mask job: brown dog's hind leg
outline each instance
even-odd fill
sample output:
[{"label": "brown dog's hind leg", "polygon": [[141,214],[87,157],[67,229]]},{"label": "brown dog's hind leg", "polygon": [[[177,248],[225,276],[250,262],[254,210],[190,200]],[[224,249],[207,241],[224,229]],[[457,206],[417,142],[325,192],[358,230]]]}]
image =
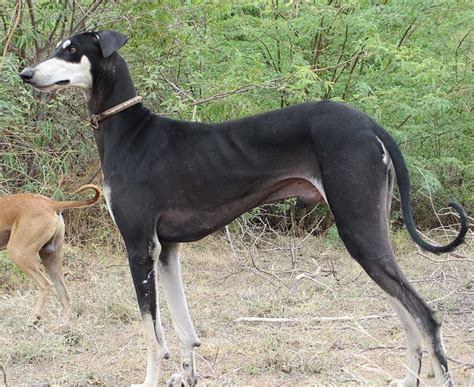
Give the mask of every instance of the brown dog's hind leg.
[{"label": "brown dog's hind leg", "polygon": [[39,263],[36,256],[38,251],[34,249],[25,250],[9,244],[7,251],[12,260],[22,271],[33,279],[38,285],[40,292],[35,306],[30,316],[29,321],[30,324],[35,324],[40,320],[48,297],[52,286],[52,284],[44,274],[40,270]]},{"label": "brown dog's hind leg", "polygon": [[64,282],[64,277],[62,267],[62,262],[61,251],[64,239],[64,223],[61,215],[59,215],[60,218],[57,230],[55,235],[39,252],[40,257],[48,275],[56,290],[62,307],[62,316],[65,321],[69,320],[71,312],[70,296],[68,291]]},{"label": "brown dog's hind leg", "polygon": [[33,279],[38,285],[40,292],[35,306],[28,321],[32,324],[36,324],[41,318],[48,297],[52,286],[51,281],[41,272],[39,261],[37,257],[40,248],[49,240],[53,237],[57,226],[56,214],[51,214],[51,218],[43,215],[40,217],[26,216],[18,221],[11,233],[9,241],[7,245],[7,252],[12,260],[18,267],[22,271]]}]

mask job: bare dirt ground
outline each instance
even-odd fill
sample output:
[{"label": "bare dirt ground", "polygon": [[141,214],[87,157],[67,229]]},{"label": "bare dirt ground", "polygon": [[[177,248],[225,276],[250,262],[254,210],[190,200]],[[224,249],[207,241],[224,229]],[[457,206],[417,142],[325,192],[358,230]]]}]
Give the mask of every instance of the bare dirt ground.
[{"label": "bare dirt ground", "polygon": [[[404,376],[405,343],[403,330],[383,294],[335,239],[282,237],[275,234],[249,235],[243,232],[237,237],[214,236],[184,247],[182,257],[182,270],[192,317],[202,345],[197,351],[197,366],[201,385],[241,385],[264,386],[291,385],[385,385]],[[0,255],[0,361],[4,375],[0,377],[0,384],[11,386],[31,384],[52,385],[96,385],[123,386],[144,381],[146,352],[133,289],[125,254],[119,250],[111,254],[100,247],[81,248],[66,246],[64,253],[64,266],[76,316],[66,325],[59,325],[57,297],[53,295],[48,304],[48,312],[41,326],[35,329],[25,325],[37,293],[33,283],[16,269],[5,254]],[[444,316],[443,335],[456,385],[474,385],[474,267],[472,240],[458,252],[467,258],[450,255],[428,259],[421,256],[402,230],[394,236],[397,256],[405,273],[424,298]],[[179,350],[166,309],[163,318],[171,356],[164,364],[162,383],[179,368]],[[235,322],[238,317],[293,318],[294,322]],[[423,385],[434,385],[433,374],[426,358],[422,371]],[[348,321],[318,321],[313,318],[348,316]]]}]

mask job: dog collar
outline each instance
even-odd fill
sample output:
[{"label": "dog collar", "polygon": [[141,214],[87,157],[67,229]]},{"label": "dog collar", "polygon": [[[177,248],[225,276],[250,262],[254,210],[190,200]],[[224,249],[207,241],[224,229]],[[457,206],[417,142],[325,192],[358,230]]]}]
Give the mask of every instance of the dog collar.
[{"label": "dog collar", "polygon": [[139,103],[143,100],[141,96],[136,96],[123,102],[98,114],[92,114],[90,119],[90,123],[91,127],[95,130],[99,128],[99,122],[130,107]]}]

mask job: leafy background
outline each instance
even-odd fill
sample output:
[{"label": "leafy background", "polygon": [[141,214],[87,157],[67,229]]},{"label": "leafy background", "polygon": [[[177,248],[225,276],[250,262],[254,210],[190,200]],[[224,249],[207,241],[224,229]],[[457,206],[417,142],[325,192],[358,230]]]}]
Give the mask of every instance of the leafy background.
[{"label": "leafy background", "polygon": [[[84,182],[100,180],[98,158],[87,121],[88,116],[82,93],[74,91],[45,95],[23,86],[17,74],[21,68],[46,58],[58,41],[73,31],[115,29],[128,34],[130,40],[121,52],[128,62],[139,93],[151,109],[162,114],[187,120],[218,121],[235,118],[308,100],[331,99],[349,102],[376,118],[398,141],[406,158],[412,178],[415,216],[420,227],[432,227],[436,219],[432,209],[441,209],[449,198],[457,198],[473,213],[473,124],[472,103],[473,69],[472,58],[474,17],[471,2],[462,0],[424,1],[401,0],[369,1],[174,1],[17,1],[3,2],[0,6],[1,51],[0,118],[0,195],[25,190],[60,198]],[[288,224],[293,219],[306,219],[298,225],[307,230],[322,220],[321,229],[327,229],[331,224],[325,207],[318,208],[308,223],[307,210],[296,210],[292,200],[282,204],[255,210],[248,217],[264,215],[274,223]],[[95,219],[102,224],[110,222],[103,208]],[[396,225],[401,223],[396,199],[393,218]]]}]

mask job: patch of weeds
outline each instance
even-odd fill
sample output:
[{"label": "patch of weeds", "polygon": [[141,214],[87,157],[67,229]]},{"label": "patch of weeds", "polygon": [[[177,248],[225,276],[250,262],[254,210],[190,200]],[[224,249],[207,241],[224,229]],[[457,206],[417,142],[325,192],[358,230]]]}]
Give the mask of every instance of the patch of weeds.
[{"label": "patch of weeds", "polygon": [[6,251],[0,252],[0,290],[5,290],[12,291],[18,289],[24,289],[26,284],[27,286],[30,282],[29,277],[20,270],[13,262],[7,254]]},{"label": "patch of weeds", "polygon": [[319,374],[324,373],[322,372],[326,370],[325,364],[322,363],[322,359],[317,357],[310,362],[303,365],[302,369],[304,373],[313,374]]},{"label": "patch of weeds", "polygon": [[106,308],[105,312],[106,319],[110,322],[117,322],[130,323],[136,319],[136,309],[134,304],[133,307],[130,303],[124,302],[122,297],[114,297],[106,300]]},{"label": "patch of weeds", "polygon": [[69,346],[75,346],[79,345],[82,340],[83,340],[84,334],[81,332],[72,328],[71,328],[66,331],[63,334],[64,343]]},{"label": "patch of weeds", "polygon": [[52,335],[47,336],[43,336],[40,340],[16,340],[13,344],[7,351],[9,357],[11,357],[14,361],[19,362],[33,364],[42,361],[50,361],[53,357],[62,353],[66,353],[62,336]]},{"label": "patch of weeds", "polygon": [[391,241],[394,249],[395,255],[406,255],[412,252],[415,247],[405,227],[399,229],[392,229],[390,236]]},{"label": "patch of weeds", "polygon": [[341,246],[342,242],[339,236],[337,228],[334,224],[327,231],[324,239],[327,245],[332,246]]},{"label": "patch of weeds", "polygon": [[290,360],[290,355],[286,348],[286,343],[283,342],[281,337],[277,335],[265,335],[261,343],[262,356],[262,360],[268,369],[275,369],[283,371],[288,370],[288,364]]},{"label": "patch of weeds", "polygon": [[268,317],[271,313],[273,309],[271,301],[266,298],[264,299],[261,297],[255,297],[247,300],[247,314],[258,317]]},{"label": "patch of weeds", "polygon": [[99,385],[103,386],[107,385],[106,381],[102,380],[99,376],[94,375],[93,373],[89,372],[86,377],[87,383],[87,385]]}]

